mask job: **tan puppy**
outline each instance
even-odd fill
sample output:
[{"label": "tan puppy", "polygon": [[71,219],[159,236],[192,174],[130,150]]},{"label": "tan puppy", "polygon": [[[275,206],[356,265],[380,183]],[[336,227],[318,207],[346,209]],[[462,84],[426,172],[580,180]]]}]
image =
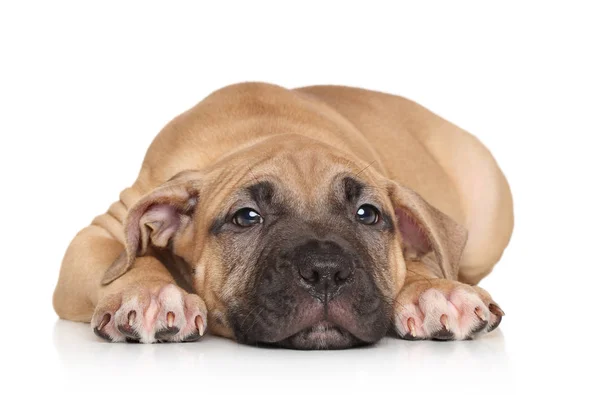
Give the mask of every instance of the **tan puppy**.
[{"label": "tan puppy", "polygon": [[248,83],[222,88],[168,124],[150,146],[137,181],[122,192],[118,201],[77,235],[66,252],[54,297],[54,307],[60,318],[90,322],[96,334],[110,341],[188,341],[198,339],[206,330],[250,344],[266,343],[295,348],[341,348],[375,342],[390,332],[406,339],[467,339],[496,328],[504,314],[488,293],[475,285],[495,266],[508,242],[513,228],[512,199],[506,180],[490,153],[476,138],[411,101],[395,96],[348,87],[320,86],[290,90],[268,84]]}]

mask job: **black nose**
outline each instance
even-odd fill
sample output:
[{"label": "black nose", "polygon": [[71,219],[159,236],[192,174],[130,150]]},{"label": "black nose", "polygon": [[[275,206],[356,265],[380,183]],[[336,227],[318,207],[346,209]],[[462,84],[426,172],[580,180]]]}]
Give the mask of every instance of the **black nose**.
[{"label": "black nose", "polygon": [[355,265],[352,256],[344,251],[338,244],[330,241],[310,240],[308,242],[296,247],[294,251],[294,260],[297,265],[299,274],[299,280],[302,286],[306,288],[313,296],[323,301],[329,301],[340,293],[344,287],[351,282],[353,278]]}]

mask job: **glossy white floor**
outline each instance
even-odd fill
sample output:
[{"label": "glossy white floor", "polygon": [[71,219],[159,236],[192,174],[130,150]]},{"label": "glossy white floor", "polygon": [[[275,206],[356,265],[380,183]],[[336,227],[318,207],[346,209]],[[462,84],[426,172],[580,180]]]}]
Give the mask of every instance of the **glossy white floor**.
[{"label": "glossy white floor", "polygon": [[[507,314],[499,329],[474,341],[451,342],[407,341],[389,338],[372,347],[337,351],[302,351],[249,347],[224,339],[208,335],[197,343],[141,345],[137,344],[110,344],[96,337],[88,324],[75,323],[56,319],[49,307],[51,284],[45,287],[47,292],[38,304],[26,296],[25,301],[32,304],[24,311],[8,310],[13,322],[30,323],[17,329],[10,325],[5,345],[9,352],[7,382],[38,390],[63,389],[69,392],[118,393],[224,392],[297,393],[328,391],[359,393],[394,390],[400,393],[521,393],[526,390],[570,389],[580,393],[594,393],[591,379],[595,373],[594,357],[598,349],[593,338],[597,316],[587,315],[588,279],[564,274],[557,262],[561,257],[548,248],[556,243],[556,237],[552,238],[553,228],[540,229],[549,241],[544,245],[530,246],[523,233],[517,232],[511,246],[493,274],[481,283],[501,304]],[[540,272],[542,261],[548,269]],[[520,225],[525,228],[528,224],[525,218]]]},{"label": "glossy white floor", "polygon": [[[340,2],[238,2],[67,2],[55,1],[0,2],[0,192],[2,257],[0,261],[0,392],[5,393],[142,393],[181,394],[278,393],[443,394],[598,393],[598,305],[600,194],[598,179],[600,63],[597,50],[600,31],[594,2],[437,2]],[[372,347],[352,350],[308,352],[248,347],[209,336],[197,343],[149,345],[109,344],[95,337],[88,325],[58,321],[50,303],[63,253],[74,235],[117,199],[119,191],[133,182],[149,142],[166,122],[221,86],[246,80],[260,80],[291,87],[322,83],[351,85],[403,95],[414,100],[476,135],[489,147],[506,174],[514,194],[516,226],[510,246],[491,276],[481,282],[507,313],[499,330],[472,342],[415,342],[387,339]]]},{"label": "glossy white floor", "polygon": [[[103,390],[116,384],[123,391],[135,391],[143,388],[165,393],[197,388],[197,392],[237,389],[242,391],[266,389],[305,392],[310,389],[373,390],[390,387],[402,392],[428,390],[447,392],[451,389],[465,388],[468,393],[491,387],[511,388],[518,373],[510,358],[511,346],[502,332],[497,332],[479,341],[469,342],[412,342],[388,339],[373,347],[349,350],[309,352],[248,347],[218,337],[208,337],[194,344],[165,344],[147,345],[107,344],[96,339],[88,326],[59,320],[54,326],[52,339],[53,349],[46,353],[45,366],[52,366],[53,371],[60,374],[52,378],[55,382],[62,381],[67,388],[93,388]],[[104,382],[103,378],[120,377],[116,383]]]}]

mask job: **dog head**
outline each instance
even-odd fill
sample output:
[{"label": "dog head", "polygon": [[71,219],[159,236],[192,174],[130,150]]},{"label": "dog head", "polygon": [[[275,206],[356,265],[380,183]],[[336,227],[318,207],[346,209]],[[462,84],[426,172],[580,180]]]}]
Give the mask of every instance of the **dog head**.
[{"label": "dog head", "polygon": [[271,344],[295,348],[343,348],[376,342],[387,333],[392,319],[394,299],[405,279],[405,259],[418,259],[427,254],[442,277],[456,277],[456,266],[466,239],[466,232],[448,217],[429,205],[416,193],[381,176],[375,167],[319,142],[299,136],[295,138],[275,138],[237,152],[204,170],[183,172],[141,199],[130,211],[125,226],[127,254],[107,271],[104,282],[108,283],[125,272],[137,257],[158,250],[168,250],[185,261],[192,268],[193,286],[205,301],[209,310],[209,326],[213,332],[250,344]]}]

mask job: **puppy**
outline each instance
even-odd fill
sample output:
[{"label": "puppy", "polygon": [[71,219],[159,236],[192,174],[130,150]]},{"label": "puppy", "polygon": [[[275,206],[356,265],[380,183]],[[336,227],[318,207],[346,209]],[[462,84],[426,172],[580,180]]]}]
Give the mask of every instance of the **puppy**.
[{"label": "puppy", "polygon": [[111,342],[176,342],[197,340],[207,331],[248,344],[267,344],[300,349],[336,349],[374,343],[389,333],[405,339],[469,339],[497,328],[504,313],[488,293],[475,285],[492,270],[509,241],[513,226],[512,197],[506,180],[491,154],[476,138],[411,101],[393,95],[340,86],[317,86],[290,90],[269,84],[247,83],[222,88],[170,122],[151,143],[136,182],[120,194],[120,199],[74,238],[64,258],[54,296],[54,307],[60,318],[89,322],[97,335]]}]

